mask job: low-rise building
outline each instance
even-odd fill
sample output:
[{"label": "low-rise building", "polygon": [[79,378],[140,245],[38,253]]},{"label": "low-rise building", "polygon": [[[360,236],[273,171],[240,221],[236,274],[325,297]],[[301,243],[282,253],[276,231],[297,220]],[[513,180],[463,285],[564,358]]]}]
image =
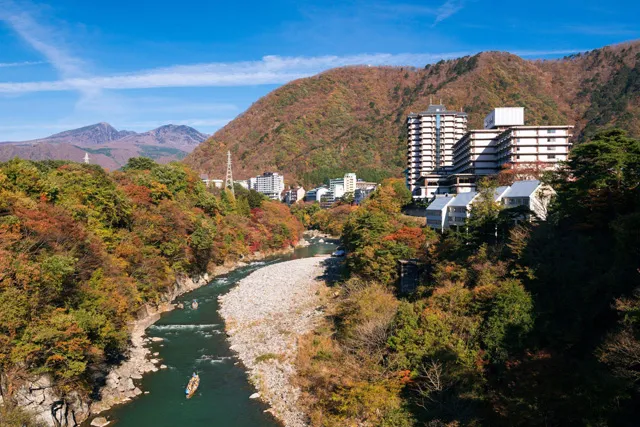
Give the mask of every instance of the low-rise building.
[{"label": "low-rise building", "polygon": [[323,186],[322,187],[318,187],[310,190],[305,194],[305,200],[308,202],[320,202],[322,198],[329,190],[327,187]]},{"label": "low-rise building", "polygon": [[436,197],[434,201],[426,208],[426,221],[427,225],[437,230],[443,230],[448,227],[448,223],[447,206],[454,200],[454,196],[446,195],[444,196]]},{"label": "low-rise building", "polygon": [[477,192],[473,191],[456,195],[453,199],[447,206],[447,226],[449,227],[454,226],[459,227],[464,225],[469,217],[472,203],[479,196]]},{"label": "low-rise building", "polygon": [[536,219],[545,220],[547,216],[548,207],[555,192],[550,186],[544,184],[537,180],[527,180],[514,182],[504,194],[502,198],[502,203],[506,209],[510,209],[522,207],[525,212],[521,215],[516,217],[515,220],[525,220],[530,221]]},{"label": "low-rise building", "polygon": [[294,204],[298,202],[303,200],[305,196],[305,191],[303,187],[296,187],[294,188],[290,188],[285,194],[284,201],[289,204]]},{"label": "low-rise building", "polygon": [[[513,216],[515,221],[530,221],[536,219],[542,220],[546,219],[548,206],[555,193],[552,188],[536,180],[527,180],[523,181],[517,181],[511,186],[500,186],[495,189],[493,195],[493,201],[502,205],[504,209],[522,209],[521,213],[517,211]],[[437,196],[431,204],[427,207],[426,212],[427,225],[437,230],[442,230],[452,227],[464,226],[472,214],[472,204],[480,200],[481,195],[474,191],[453,195]]]}]

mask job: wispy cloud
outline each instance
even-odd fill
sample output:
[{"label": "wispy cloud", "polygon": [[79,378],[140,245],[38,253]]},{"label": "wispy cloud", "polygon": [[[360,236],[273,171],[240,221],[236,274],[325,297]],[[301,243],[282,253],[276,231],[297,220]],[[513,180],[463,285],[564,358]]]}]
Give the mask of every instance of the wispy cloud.
[{"label": "wispy cloud", "polygon": [[[181,65],[140,71],[135,73],[107,76],[65,79],[54,81],[0,83],[0,93],[19,93],[49,91],[67,91],[81,88],[88,91],[107,89],[117,90],[180,87],[215,87],[248,86],[271,84],[283,84],[296,79],[310,76],[334,67],[357,65],[422,66],[443,59],[450,59],[472,54],[477,52],[460,51],[439,54],[423,53],[388,54],[384,53],[343,56],[296,57],[266,56],[258,61]],[[577,49],[533,51],[516,51],[512,53],[523,56],[536,57],[574,53],[581,51]]]},{"label": "wispy cloud", "polygon": [[0,68],[19,67],[26,66],[30,66],[43,64],[46,62],[42,61],[25,61],[23,62],[22,62],[0,63]]},{"label": "wispy cloud", "polygon": [[309,76],[331,68],[350,65],[412,65],[421,66],[442,59],[448,59],[466,55],[469,52],[452,52],[439,54],[388,54],[382,53],[341,56],[296,57],[266,56],[258,61],[249,61],[225,63],[212,63],[189,65],[178,65],[170,67],[147,70],[134,73],[106,76],[72,78],[53,81],[0,83],[0,92],[11,93],[51,91],[65,91],[79,89],[88,90],[111,89],[130,89],[176,87],[248,86],[270,84],[282,84],[295,79]]},{"label": "wispy cloud", "polygon": [[18,4],[11,0],[0,0],[0,20],[4,22],[18,35],[35,50],[44,56],[61,75],[62,77],[69,78],[85,75],[83,70],[86,65],[82,60],[70,54],[64,45],[64,41],[57,29],[46,26],[38,22],[33,17],[39,13],[38,8],[27,3]]},{"label": "wispy cloud", "polygon": [[446,19],[450,17],[458,12],[463,8],[465,4],[465,0],[446,0],[437,10],[435,20],[432,26],[434,26]]}]

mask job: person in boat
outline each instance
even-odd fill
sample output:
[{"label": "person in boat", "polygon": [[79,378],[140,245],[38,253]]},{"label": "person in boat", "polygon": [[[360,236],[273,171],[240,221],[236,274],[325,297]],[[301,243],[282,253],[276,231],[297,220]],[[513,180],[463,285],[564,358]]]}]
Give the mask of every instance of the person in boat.
[{"label": "person in boat", "polygon": [[185,390],[186,397],[189,398],[194,394],[197,389],[199,385],[199,378],[198,374],[194,372]]}]

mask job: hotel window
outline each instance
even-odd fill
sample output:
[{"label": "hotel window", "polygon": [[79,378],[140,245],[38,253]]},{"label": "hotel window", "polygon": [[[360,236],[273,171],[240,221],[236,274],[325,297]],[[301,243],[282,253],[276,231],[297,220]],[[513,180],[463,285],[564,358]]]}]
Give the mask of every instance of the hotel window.
[{"label": "hotel window", "polygon": [[547,159],[555,159],[556,157],[556,155],[554,154],[549,154],[551,155],[547,155]]},{"label": "hotel window", "polygon": [[547,138],[547,142],[555,142],[555,138]]},{"label": "hotel window", "polygon": [[520,155],[518,155],[517,154],[516,159],[520,159]]},{"label": "hotel window", "polygon": [[554,146],[547,146],[547,150],[550,151],[555,151],[556,149],[556,147]]},{"label": "hotel window", "polygon": [[547,132],[548,134],[552,134],[556,133],[556,129],[548,129]]}]

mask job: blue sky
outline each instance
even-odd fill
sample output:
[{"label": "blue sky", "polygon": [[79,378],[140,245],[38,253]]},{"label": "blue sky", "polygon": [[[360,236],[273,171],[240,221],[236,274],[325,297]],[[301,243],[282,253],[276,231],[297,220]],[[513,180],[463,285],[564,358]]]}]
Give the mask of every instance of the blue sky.
[{"label": "blue sky", "polygon": [[629,40],[640,38],[640,1],[544,0],[531,1],[441,0],[406,1],[358,0],[336,2],[296,0],[244,1],[162,0],[58,0],[46,2],[0,0],[0,141],[38,138],[68,129],[105,121],[120,129],[143,131],[168,123],[190,125],[205,133],[213,133],[265,94],[292,79],[312,75],[332,67],[353,64],[421,65],[486,50],[507,50],[529,58],[551,58]]}]

